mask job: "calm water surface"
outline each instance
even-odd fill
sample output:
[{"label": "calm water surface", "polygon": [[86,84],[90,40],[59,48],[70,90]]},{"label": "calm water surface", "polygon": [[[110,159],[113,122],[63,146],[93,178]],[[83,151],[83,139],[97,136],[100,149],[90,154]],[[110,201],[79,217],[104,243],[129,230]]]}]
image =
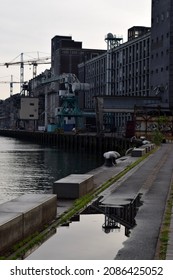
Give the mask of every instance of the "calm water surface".
[{"label": "calm water surface", "polygon": [[29,193],[48,193],[52,191],[53,182],[70,174],[75,173],[82,174],[103,164],[103,160],[102,156],[88,155],[85,153],[81,153],[62,151],[55,148],[49,148],[38,145],[20,141],[12,138],[2,137],[0,135],[0,203],[10,200],[22,194]]},{"label": "calm water surface", "polygon": [[120,226],[120,228],[115,229],[105,232],[102,227],[104,223],[105,217],[103,214],[89,214],[85,215],[80,215],[80,221],[72,222],[69,226],[61,227],[57,228],[57,232],[39,248],[29,256],[26,258],[29,260],[109,260],[114,259],[119,249],[123,247],[122,243],[128,238],[125,235],[125,230],[124,226]]}]

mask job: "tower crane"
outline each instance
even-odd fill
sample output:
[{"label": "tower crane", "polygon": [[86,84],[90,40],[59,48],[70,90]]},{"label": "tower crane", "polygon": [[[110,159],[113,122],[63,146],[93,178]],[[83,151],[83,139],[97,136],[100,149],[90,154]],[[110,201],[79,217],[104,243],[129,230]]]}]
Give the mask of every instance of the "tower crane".
[{"label": "tower crane", "polygon": [[21,53],[20,56],[20,61],[14,61],[2,63],[0,63],[0,66],[4,66],[8,68],[9,66],[13,66],[18,65],[20,66],[20,78],[21,90],[21,92],[23,87],[24,81],[24,65],[32,65],[33,67],[33,78],[35,78],[37,74],[37,66],[41,64],[49,64],[51,63],[50,59],[52,58],[48,56],[44,57],[40,57],[33,59],[28,60],[24,60],[24,53]]},{"label": "tower crane", "polygon": [[[18,81],[13,81],[13,75],[11,75],[11,80],[9,81],[0,81],[0,83],[6,84],[10,84],[10,96],[14,95],[13,94],[13,84],[19,84],[22,82]],[[25,82],[24,82],[23,85],[27,83]]]}]

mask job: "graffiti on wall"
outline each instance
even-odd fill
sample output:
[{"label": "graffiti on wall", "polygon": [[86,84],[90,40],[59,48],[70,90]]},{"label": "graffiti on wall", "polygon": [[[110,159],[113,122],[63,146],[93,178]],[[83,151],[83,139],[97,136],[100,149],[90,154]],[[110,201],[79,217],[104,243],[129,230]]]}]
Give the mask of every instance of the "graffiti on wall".
[{"label": "graffiti on wall", "polygon": [[136,117],[136,124],[135,129],[136,133],[143,134],[150,134],[156,130],[158,130],[164,134],[173,135],[173,118],[172,116],[168,116],[164,117],[165,116],[158,117],[154,117],[144,118],[140,116],[141,117]]}]

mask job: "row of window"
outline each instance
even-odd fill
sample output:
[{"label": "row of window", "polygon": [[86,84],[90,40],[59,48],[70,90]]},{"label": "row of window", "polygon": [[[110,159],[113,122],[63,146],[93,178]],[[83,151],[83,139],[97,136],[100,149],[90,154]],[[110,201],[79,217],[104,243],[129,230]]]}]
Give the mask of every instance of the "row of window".
[{"label": "row of window", "polygon": [[[156,68],[155,70],[151,70],[151,75],[155,73],[163,72],[164,71],[164,67],[160,67],[162,68]],[[169,66],[166,66],[165,70],[168,71],[169,70]]]},{"label": "row of window", "polygon": [[[116,49],[112,54],[111,58],[110,58],[112,62],[112,69],[113,69],[125,66],[123,65],[128,65],[129,63],[133,63],[136,61],[142,61],[148,58],[149,60],[150,50],[150,38],[147,37],[146,39],[141,41],[142,42],[135,42],[135,44],[128,46],[121,50]],[[93,61],[90,62],[85,65],[85,70],[86,76],[100,75],[100,74],[105,72],[106,71],[107,59],[106,53],[105,56],[100,59]]]},{"label": "row of window", "polygon": [[153,44],[157,44],[164,41],[164,39],[169,38],[169,32],[167,32],[165,37],[163,34],[162,34],[159,39],[158,35],[155,40],[153,38],[151,41],[151,47]]},{"label": "row of window", "polygon": [[[163,57],[164,55],[164,51],[163,50],[159,53],[160,52],[156,52],[151,55],[151,59],[158,58],[160,57],[158,56]],[[166,49],[165,52],[167,56],[169,53],[169,49]]]},{"label": "row of window", "polygon": [[[162,13],[156,16],[156,22],[158,24],[163,22],[167,19],[169,18],[169,11],[165,11],[167,12],[162,12]],[[152,18],[152,24],[154,24],[155,22],[154,18]]]}]

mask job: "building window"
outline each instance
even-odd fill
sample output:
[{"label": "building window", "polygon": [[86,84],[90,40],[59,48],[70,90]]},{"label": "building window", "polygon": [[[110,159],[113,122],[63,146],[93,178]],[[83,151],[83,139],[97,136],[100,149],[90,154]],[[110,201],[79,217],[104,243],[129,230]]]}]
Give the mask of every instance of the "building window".
[{"label": "building window", "polygon": [[162,12],[161,17],[162,22],[164,19],[164,14]]}]

